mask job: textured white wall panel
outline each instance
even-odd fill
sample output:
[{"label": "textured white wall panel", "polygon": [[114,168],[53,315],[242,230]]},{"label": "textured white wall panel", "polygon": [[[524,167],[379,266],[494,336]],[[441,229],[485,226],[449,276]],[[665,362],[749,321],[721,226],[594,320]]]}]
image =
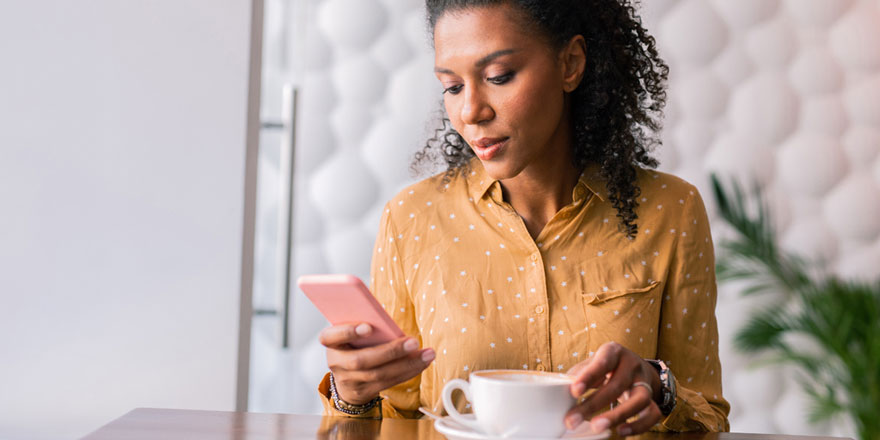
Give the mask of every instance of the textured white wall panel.
[{"label": "textured white wall panel", "polygon": [[837,94],[826,94],[815,97],[805,97],[802,102],[799,127],[801,130],[801,134],[820,135],[824,134],[839,139],[845,132],[849,126],[842,100]]},{"label": "textured white wall panel", "polygon": [[787,19],[783,18],[778,18],[774,20],[757,26],[745,36],[747,52],[760,68],[770,70],[782,70],[787,66],[797,51],[797,45],[796,36]]},{"label": "textured white wall panel", "polygon": [[874,73],[880,65],[880,52],[876,45],[880,38],[880,15],[878,15],[877,6],[868,2],[862,2],[851,8],[849,13],[835,24],[830,31],[830,41],[835,53],[846,69],[862,70]]},{"label": "textured white wall panel", "polygon": [[380,2],[373,0],[327,0],[319,3],[318,10],[318,27],[335,49],[343,49],[364,50],[370,47],[373,42],[386,29],[388,17],[387,10]]},{"label": "textured white wall panel", "polygon": [[750,58],[742,44],[735,44],[730,46],[716,58],[712,67],[719,76],[731,87],[737,87],[751,75],[755,72],[756,67],[754,63]]},{"label": "textured white wall panel", "polygon": [[731,120],[734,130],[747,136],[752,140],[767,144],[772,146],[784,140],[797,127],[800,100],[790,85],[785,75],[772,69],[767,69],[749,79],[735,89],[731,103]]},{"label": "textured white wall panel", "polygon": [[684,63],[689,63],[701,65],[709,62],[717,56],[728,42],[728,34],[727,27],[710,3],[703,0],[682,0],[664,16],[659,28],[658,39],[665,42],[667,48],[667,53]]},{"label": "textured white wall panel", "polygon": [[[784,189],[793,193],[799,193],[811,197],[820,197],[830,190],[845,174],[847,167],[847,161],[838,139],[817,133],[799,133],[786,140],[779,148],[777,156],[779,160],[779,172],[778,176]],[[805,155],[814,159],[805,163],[799,160]]]},{"label": "textured white wall panel", "polygon": [[[821,28],[826,28],[832,24],[857,1],[851,0],[787,0],[785,13],[790,15],[800,21],[801,25],[805,27],[815,26]],[[862,0],[862,3],[870,4],[870,0]]]},{"label": "textured white wall panel", "polygon": [[[705,168],[700,171],[705,175],[708,170],[722,175],[735,177],[742,181],[756,180],[762,183],[769,183],[772,179],[775,168],[772,145],[756,136],[751,137],[746,135],[747,131],[740,130],[720,134],[714,141],[710,151],[706,154]],[[712,193],[697,181],[693,183],[698,186],[702,193],[708,196]],[[661,165],[664,169],[667,165]]]},{"label": "textured white wall panel", "polygon": [[864,125],[876,127],[880,124],[880,77],[875,75],[871,78],[865,78],[855,84],[845,92],[844,97],[845,105],[848,115],[854,125]]},{"label": "textured white wall panel", "polygon": [[877,238],[880,228],[880,192],[874,180],[867,174],[857,173],[848,177],[836,187],[825,200],[823,208],[825,217],[835,230],[840,238],[857,242],[869,243]]},{"label": "textured white wall panel", "polygon": [[682,77],[681,86],[677,91],[682,117],[687,119],[706,120],[711,121],[723,115],[728,104],[729,92],[727,85],[711,70],[698,70]]},{"label": "textured white wall panel", "polygon": [[741,0],[734,2],[723,0],[714,0],[712,3],[725,18],[730,25],[738,29],[748,28],[768,19],[776,14],[780,6],[779,0]]},{"label": "textured white wall panel", "polygon": [[[880,130],[872,127],[855,127],[845,134],[842,140],[844,148],[849,160],[851,168],[855,170],[864,170],[870,172],[873,163],[877,165],[876,170],[880,171],[880,161],[878,155],[880,152]],[[875,178],[880,184],[880,173],[874,173]]]},{"label": "textured white wall panel", "polygon": [[838,91],[844,82],[844,73],[827,47],[823,45],[816,45],[802,49],[794,61],[789,71],[791,81],[794,88],[803,95],[818,95]]}]

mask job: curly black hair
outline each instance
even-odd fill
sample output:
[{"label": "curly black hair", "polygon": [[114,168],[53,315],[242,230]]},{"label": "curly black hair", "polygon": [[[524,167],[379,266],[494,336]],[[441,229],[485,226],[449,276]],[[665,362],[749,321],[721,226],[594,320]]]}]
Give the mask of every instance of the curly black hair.
[{"label": "curly black hair", "polygon": [[[639,166],[655,168],[659,162],[648,154],[660,141],[659,137],[666,98],[668,67],[658,54],[654,38],[647,33],[636,11],[639,1],[621,0],[426,0],[427,20],[430,34],[442,14],[450,11],[501,4],[513,5],[523,12],[528,25],[533,27],[558,51],[575,35],[582,35],[586,41],[587,55],[585,72],[580,84],[571,94],[571,110],[574,145],[573,158],[575,166],[581,169],[589,163],[599,163],[601,177],[605,180],[609,198],[617,213],[622,231],[631,239],[638,233],[636,208],[641,190],[636,183],[636,170]],[[411,169],[418,171],[426,161],[442,158],[447,168],[443,182],[448,182],[457,172],[465,168],[474,154],[466,142],[452,127],[447,115],[441,111],[441,125],[414,158]]]}]

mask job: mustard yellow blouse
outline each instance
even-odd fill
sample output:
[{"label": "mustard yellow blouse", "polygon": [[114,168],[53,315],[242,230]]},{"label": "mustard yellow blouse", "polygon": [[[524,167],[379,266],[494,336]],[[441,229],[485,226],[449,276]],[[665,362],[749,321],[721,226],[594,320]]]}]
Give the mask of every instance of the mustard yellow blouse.
[{"label": "mustard yellow blouse", "polygon": [[[609,201],[597,167],[588,167],[572,192],[573,203],[558,211],[534,241],[519,216],[503,198],[499,182],[490,178],[476,158],[468,169],[443,186],[438,175],[405,188],[386,205],[374,249],[371,274],[371,290],[406,334],[420,339],[423,347],[434,347],[438,357],[421,375],[383,392],[381,415],[376,409],[364,417],[419,417],[418,406],[442,412],[441,391],[446,381],[483,369],[523,369],[562,372],[587,359],[605,342],[616,341],[646,359],[664,359],[676,377],[678,400],[674,411],[655,428],[662,430],[728,430],[729,404],[722,398],[717,326],[715,317],[716,291],[713,245],[704,204],[695,187],[677,177],[651,170],[639,170],[638,236],[632,241],[619,231],[616,211]],[[327,377],[319,387],[328,415],[343,415],[327,400]]]}]

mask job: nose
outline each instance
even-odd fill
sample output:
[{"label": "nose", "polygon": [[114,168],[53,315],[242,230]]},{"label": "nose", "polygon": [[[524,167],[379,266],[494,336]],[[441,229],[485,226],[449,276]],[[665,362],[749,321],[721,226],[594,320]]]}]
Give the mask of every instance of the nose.
[{"label": "nose", "polygon": [[476,87],[466,88],[463,105],[461,109],[461,118],[463,123],[471,125],[477,125],[492,120],[495,115],[494,110],[484,95],[483,91]]}]

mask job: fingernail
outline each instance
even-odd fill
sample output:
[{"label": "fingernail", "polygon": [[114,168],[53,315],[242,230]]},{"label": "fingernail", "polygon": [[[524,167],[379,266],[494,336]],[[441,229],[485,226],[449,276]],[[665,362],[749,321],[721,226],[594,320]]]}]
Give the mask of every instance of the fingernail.
[{"label": "fingernail", "polygon": [[586,385],[582,383],[577,383],[573,385],[572,390],[573,388],[573,393],[578,396],[582,395],[586,390]]},{"label": "fingernail", "polygon": [[618,429],[618,434],[622,436],[629,436],[631,433],[632,435],[632,429],[629,427],[625,426]]},{"label": "fingernail", "polygon": [[428,363],[434,360],[435,356],[435,352],[433,350],[429,349],[422,353],[421,358],[423,362]]},{"label": "fingernail", "polygon": [[605,418],[595,420],[591,422],[592,429],[594,433],[599,433],[605,431],[610,425],[610,421]]},{"label": "fingernail", "polygon": [[404,348],[406,352],[412,352],[418,349],[419,345],[417,340],[413,339],[408,339],[404,344]]},{"label": "fingernail", "polygon": [[573,430],[583,422],[583,418],[581,414],[580,413],[576,413],[572,415],[568,417],[567,416],[566,422],[568,426],[568,429]]},{"label": "fingernail", "polygon": [[369,334],[371,331],[371,326],[368,324],[364,323],[357,326],[355,330],[357,334],[361,336],[365,336]]}]

